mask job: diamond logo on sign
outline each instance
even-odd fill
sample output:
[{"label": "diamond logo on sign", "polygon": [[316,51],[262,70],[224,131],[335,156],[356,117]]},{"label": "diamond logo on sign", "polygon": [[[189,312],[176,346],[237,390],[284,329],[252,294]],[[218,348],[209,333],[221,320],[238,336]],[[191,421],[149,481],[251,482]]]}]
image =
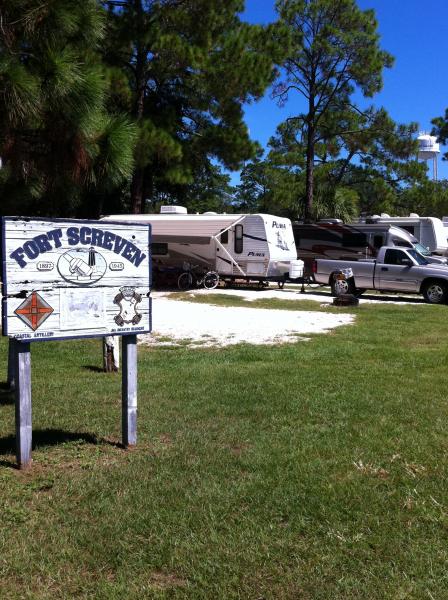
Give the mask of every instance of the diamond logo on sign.
[{"label": "diamond logo on sign", "polygon": [[24,322],[33,330],[36,330],[51,314],[54,310],[37,292],[33,292],[14,312]]}]

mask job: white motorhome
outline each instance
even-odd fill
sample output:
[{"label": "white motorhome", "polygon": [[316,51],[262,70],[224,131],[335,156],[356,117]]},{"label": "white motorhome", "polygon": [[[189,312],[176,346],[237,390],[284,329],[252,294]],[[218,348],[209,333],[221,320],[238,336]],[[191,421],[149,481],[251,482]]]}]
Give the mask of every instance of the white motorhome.
[{"label": "white motorhome", "polygon": [[174,206],[161,207],[161,214],[117,215],[102,217],[106,220],[150,223],[152,228],[152,255],[154,268],[173,267],[182,268],[184,263],[214,270],[224,279],[268,280],[281,281],[300,278],[303,274],[303,261],[298,260],[291,223],[289,219],[263,214],[246,215],[242,214],[218,214],[214,213],[188,214],[184,207]]},{"label": "white motorhome", "polygon": [[345,224],[337,219],[325,219],[313,224],[307,224],[296,222],[292,224],[297,250],[298,258],[303,260],[305,264],[305,276],[310,276],[313,268],[314,259],[321,258],[344,260],[355,260],[375,258],[379,249],[384,245],[413,248],[423,255],[428,262],[446,264],[446,258],[433,256],[411,233],[399,227],[385,223],[359,223]]},{"label": "white motorhome", "polygon": [[441,220],[434,217],[420,217],[418,214],[412,213],[407,217],[393,217],[383,212],[381,215],[373,215],[365,220],[369,223],[381,223],[395,225],[409,232],[425,247],[433,254],[445,256],[448,254],[448,246],[446,230]]},{"label": "white motorhome", "polygon": [[448,243],[448,216],[443,216],[442,221],[442,222],[444,229],[446,238]]}]

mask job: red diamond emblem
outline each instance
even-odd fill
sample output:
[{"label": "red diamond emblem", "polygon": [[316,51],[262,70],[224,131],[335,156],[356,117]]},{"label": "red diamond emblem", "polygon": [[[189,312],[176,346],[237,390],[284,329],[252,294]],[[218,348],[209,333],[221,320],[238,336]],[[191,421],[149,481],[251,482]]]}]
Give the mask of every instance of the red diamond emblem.
[{"label": "red diamond emblem", "polygon": [[54,310],[37,292],[33,292],[14,312],[20,318],[32,329],[35,330],[47,319]]}]

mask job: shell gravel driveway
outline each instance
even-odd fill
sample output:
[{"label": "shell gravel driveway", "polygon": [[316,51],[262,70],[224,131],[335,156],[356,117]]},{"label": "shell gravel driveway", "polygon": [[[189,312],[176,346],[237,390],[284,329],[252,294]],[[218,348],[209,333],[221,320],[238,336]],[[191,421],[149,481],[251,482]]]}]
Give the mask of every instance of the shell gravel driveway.
[{"label": "shell gravel driveway", "polygon": [[352,323],[355,317],[350,314],[334,314],[310,311],[299,311],[237,307],[225,307],[179,301],[166,298],[156,293],[153,299],[153,334],[139,336],[141,343],[163,345],[169,345],[181,343],[194,347],[221,346],[240,343],[261,344],[272,344],[290,342],[295,342],[299,339],[306,339],[307,334],[326,333],[334,328]]}]

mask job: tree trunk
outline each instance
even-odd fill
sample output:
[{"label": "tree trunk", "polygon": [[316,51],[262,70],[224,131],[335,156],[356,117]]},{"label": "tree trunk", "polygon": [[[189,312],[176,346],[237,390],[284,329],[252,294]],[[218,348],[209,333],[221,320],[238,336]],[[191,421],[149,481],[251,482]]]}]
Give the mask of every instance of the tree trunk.
[{"label": "tree trunk", "polygon": [[[143,42],[138,40],[136,46],[135,83],[136,95],[133,110],[133,115],[138,123],[142,120],[144,113],[144,107],[146,84],[146,71],[147,51]],[[137,165],[134,172],[131,184],[131,212],[134,214],[141,214],[143,209],[144,168]],[[142,21],[144,12],[141,0],[134,0],[134,9],[139,20]]]},{"label": "tree trunk", "polygon": [[314,145],[315,147],[314,138],[314,128],[309,125],[307,133],[306,167],[306,194],[304,216],[305,223],[310,222],[312,217],[314,189]]},{"label": "tree trunk", "polygon": [[143,206],[143,193],[144,173],[144,169],[137,167],[134,172],[131,185],[131,212],[134,214],[141,214]]}]

